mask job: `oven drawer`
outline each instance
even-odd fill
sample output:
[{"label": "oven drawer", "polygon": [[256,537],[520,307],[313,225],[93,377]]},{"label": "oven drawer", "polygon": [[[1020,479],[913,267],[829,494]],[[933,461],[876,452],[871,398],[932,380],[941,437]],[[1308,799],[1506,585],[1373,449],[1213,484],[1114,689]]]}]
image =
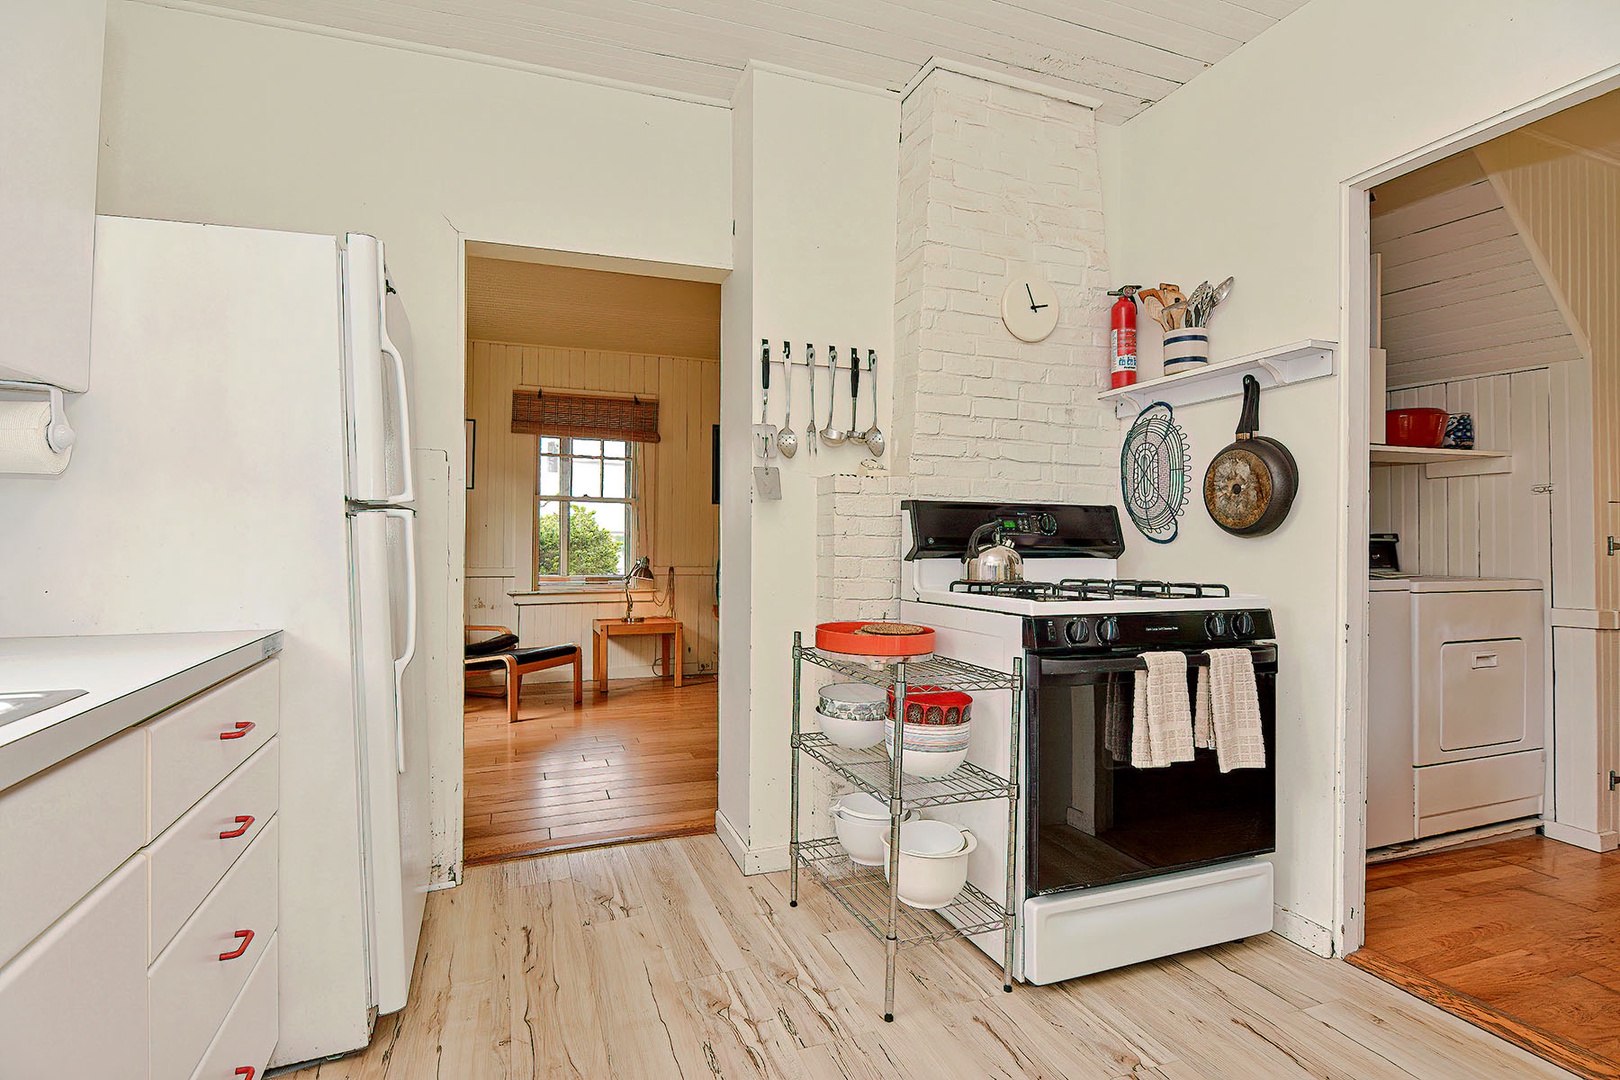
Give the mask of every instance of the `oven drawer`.
[{"label": "oven drawer", "polygon": [[1029,898],[1023,904],[1023,979],[1034,984],[1047,984],[1268,932],[1273,926],[1273,871],[1269,861],[1246,860],[1210,868],[1165,875],[1133,883]]}]

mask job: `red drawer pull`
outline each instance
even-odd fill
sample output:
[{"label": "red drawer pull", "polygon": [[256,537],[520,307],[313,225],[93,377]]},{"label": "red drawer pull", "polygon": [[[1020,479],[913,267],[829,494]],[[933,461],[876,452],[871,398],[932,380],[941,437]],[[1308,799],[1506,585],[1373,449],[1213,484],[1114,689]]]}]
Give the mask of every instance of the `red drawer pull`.
[{"label": "red drawer pull", "polygon": [[255,1068],[251,1066],[244,1066],[236,1068],[233,1075],[245,1077],[248,1080],[254,1080],[256,1073]]},{"label": "red drawer pull", "polygon": [[227,740],[240,739],[250,732],[256,726],[254,722],[248,721],[241,721],[234,724],[235,731],[221,732],[219,736],[220,740]]},{"label": "red drawer pull", "polygon": [[237,930],[234,935],[237,939],[241,939],[241,944],[233,951],[219,954],[218,959],[223,962],[239,958],[246,952],[254,937],[254,930]]},{"label": "red drawer pull", "polygon": [[233,830],[219,832],[219,839],[230,839],[242,837],[253,824],[256,819],[251,815],[241,815],[234,818],[239,827]]}]

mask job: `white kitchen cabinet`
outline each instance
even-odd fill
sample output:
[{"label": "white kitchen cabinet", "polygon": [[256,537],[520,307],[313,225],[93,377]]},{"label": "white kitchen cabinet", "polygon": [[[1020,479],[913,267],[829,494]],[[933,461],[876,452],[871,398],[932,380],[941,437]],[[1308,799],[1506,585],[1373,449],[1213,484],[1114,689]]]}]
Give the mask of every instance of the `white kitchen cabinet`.
[{"label": "white kitchen cabinet", "polygon": [[0,867],[28,867],[28,888],[0,887],[0,967],[5,964],[63,913],[125,861],[145,842],[145,738],[140,731],[128,731],[0,793]]},{"label": "white kitchen cabinet", "polygon": [[0,1020],[0,1078],[7,1080],[101,1077],[174,1080],[231,1061],[223,1080],[262,1070],[275,1046],[279,1025],[275,939],[279,921],[278,771],[279,669],[274,656],[183,701],[148,703],[158,714],[0,791],[0,855],[30,870],[28,885],[0,897]]},{"label": "white kitchen cabinet", "polygon": [[146,941],[145,856],[136,855],[0,971],[0,1072],[9,1080],[54,1080],[58,1078],[113,1078],[140,1080],[149,1076]]},{"label": "white kitchen cabinet", "polygon": [[0,378],[47,382],[75,392],[88,388],[91,288],[106,0],[0,0],[0,327]]}]

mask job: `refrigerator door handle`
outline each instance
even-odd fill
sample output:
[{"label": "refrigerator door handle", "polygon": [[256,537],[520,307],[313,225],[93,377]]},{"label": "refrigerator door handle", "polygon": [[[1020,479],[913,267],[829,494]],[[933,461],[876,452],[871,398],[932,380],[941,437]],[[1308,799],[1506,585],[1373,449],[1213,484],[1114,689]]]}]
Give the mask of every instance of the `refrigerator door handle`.
[{"label": "refrigerator door handle", "polygon": [[405,699],[403,681],[406,669],[414,657],[417,647],[418,590],[417,579],[417,555],[414,511],[406,508],[380,508],[380,512],[400,519],[405,530],[406,602],[407,640],[403,654],[394,660],[396,739],[397,768],[400,775],[406,772],[405,751],[404,704]]},{"label": "refrigerator door handle", "polygon": [[[397,384],[396,402],[398,413],[402,478],[402,491],[391,494],[389,502],[412,503],[415,497],[411,455],[412,440],[410,429],[407,376],[403,357],[388,335],[385,315],[379,311],[381,321],[379,328],[381,349],[391,359]],[[386,298],[386,283],[382,295]]]}]

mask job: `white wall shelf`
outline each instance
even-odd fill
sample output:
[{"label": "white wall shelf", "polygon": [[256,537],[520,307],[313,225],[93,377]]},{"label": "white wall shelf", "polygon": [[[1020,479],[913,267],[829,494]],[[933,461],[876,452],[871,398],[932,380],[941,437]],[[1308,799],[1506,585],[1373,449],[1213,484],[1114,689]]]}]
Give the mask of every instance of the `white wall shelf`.
[{"label": "white wall shelf", "polygon": [[1289,385],[1333,374],[1337,343],[1310,339],[1278,348],[1248,355],[1101,393],[1099,399],[1113,404],[1118,418],[1131,417],[1150,404],[1162,401],[1175,408],[1218,399],[1241,396],[1244,376],[1252,374],[1259,380],[1262,389]]},{"label": "white wall shelf", "polygon": [[1398,446],[1374,444],[1369,447],[1370,465],[1376,466],[1424,465],[1427,478],[1434,479],[1453,477],[1506,474],[1512,472],[1512,454],[1502,451]]}]

